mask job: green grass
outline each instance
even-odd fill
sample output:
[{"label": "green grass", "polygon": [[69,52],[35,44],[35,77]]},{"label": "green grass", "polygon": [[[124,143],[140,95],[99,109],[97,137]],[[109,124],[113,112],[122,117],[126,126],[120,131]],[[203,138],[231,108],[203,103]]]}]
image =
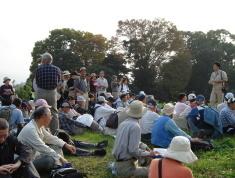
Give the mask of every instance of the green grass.
[{"label": "green grass", "polygon": [[[191,165],[188,165],[192,170],[195,178],[235,178],[235,137],[224,137],[224,138],[217,140],[213,142],[215,146],[214,150],[206,152],[196,152],[197,157],[198,155],[199,161]],[[107,155],[104,157],[68,157],[68,159],[75,167],[83,172],[88,173],[89,178],[115,178],[111,174],[107,169],[107,166],[109,162],[113,161],[113,158],[111,154],[112,149],[114,141],[114,138],[94,133],[88,131],[85,134],[77,136],[74,138],[84,141],[93,142],[97,142],[106,139],[109,141],[109,145],[107,149]]]}]

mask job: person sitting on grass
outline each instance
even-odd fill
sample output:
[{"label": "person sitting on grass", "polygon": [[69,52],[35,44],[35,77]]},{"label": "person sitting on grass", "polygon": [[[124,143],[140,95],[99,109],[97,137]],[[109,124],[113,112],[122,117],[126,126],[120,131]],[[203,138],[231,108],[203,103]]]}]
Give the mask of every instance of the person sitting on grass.
[{"label": "person sitting on grass", "polygon": [[186,105],[187,97],[185,93],[180,93],[178,97],[178,101],[175,106],[174,113],[174,118],[177,117],[175,118],[179,117],[179,115],[188,107],[187,103]]},{"label": "person sitting on grass", "polygon": [[151,143],[151,135],[152,129],[154,125],[154,123],[160,116],[156,113],[157,109],[157,104],[155,100],[152,99],[148,101],[147,106],[148,110],[147,111],[140,120],[141,134],[141,139],[144,143],[148,144]]},{"label": "person sitting on grass", "polygon": [[139,123],[139,119],[142,117],[144,109],[143,107],[143,103],[139,101],[133,101],[129,106],[128,110],[126,111],[128,116],[128,119],[127,119],[120,124],[118,128],[116,137],[115,142],[112,153],[116,161],[115,160],[114,166],[114,170],[116,170],[116,174],[119,176],[125,177],[129,177],[133,176],[136,177],[140,176],[147,177],[148,173],[148,168],[146,167],[140,167],[139,168],[137,159],[139,158],[155,156],[154,152],[153,152],[149,149],[147,145],[141,143],[141,131]]},{"label": "person sitting on grass", "polygon": [[206,108],[208,108],[205,105],[205,97],[202,95],[198,95],[196,99],[196,101],[197,107],[193,108],[192,110],[187,117],[187,121],[189,126],[190,132],[192,133],[193,137],[208,138],[212,137],[213,134],[215,129],[214,129],[212,125],[208,124],[206,121],[207,118],[204,117],[205,109]]},{"label": "person sitting on grass", "polygon": [[182,163],[188,164],[192,163],[198,160],[197,156],[192,152],[190,143],[189,139],[183,136],[177,136],[172,139],[172,140],[168,148],[164,154],[164,158],[162,159],[156,159],[152,160],[149,171],[149,178],[193,178],[193,175],[191,170]]},{"label": "person sitting on grass", "polygon": [[18,140],[22,142],[24,144],[30,147],[33,151],[33,162],[36,168],[39,172],[47,172],[56,167],[59,165],[60,166],[68,162],[63,156],[62,148],[66,149],[73,154],[77,153],[76,152],[76,148],[72,145],[65,143],[64,141],[60,139],[56,136],[51,135],[51,133],[46,130],[46,129],[49,125],[51,121],[51,112],[49,108],[44,106],[41,106],[36,109],[33,114],[33,119],[23,128],[18,136]]},{"label": "person sitting on grass", "polygon": [[167,148],[169,145],[172,139],[176,136],[184,136],[191,140],[191,137],[178,127],[172,118],[174,110],[174,105],[170,103],[166,104],[165,104],[162,113],[163,111],[163,116],[160,116],[155,122],[152,130],[151,139],[151,144],[158,147]]},{"label": "person sitting on grass", "polygon": [[189,113],[190,113],[193,108],[197,107],[196,102],[196,95],[193,93],[192,93],[188,95],[188,102],[189,102],[187,106],[184,110],[183,112],[182,112],[178,115],[174,115],[173,118],[178,127],[182,128],[180,129],[188,130],[189,128],[188,129],[187,117]]},{"label": "person sitting on grass", "polygon": [[128,102],[127,93],[122,93],[118,99],[117,98],[116,104],[116,108],[122,107],[123,108],[127,107],[128,106]]},{"label": "person sitting on grass", "polygon": [[220,113],[220,117],[219,117],[222,122],[223,128],[223,132],[229,134],[235,134],[235,98],[230,98],[227,103],[228,104],[225,108],[224,107]]},{"label": "person sitting on grass", "polygon": [[220,113],[221,112],[223,108],[227,107],[228,100],[232,98],[234,98],[234,94],[232,93],[227,93],[224,98],[224,102],[220,104],[218,104],[217,109]]},{"label": "person sitting on grass", "polygon": [[[3,178],[18,178],[23,177],[38,178],[40,177],[35,169],[32,164],[30,164],[32,152],[30,148],[24,145],[20,142],[19,142],[15,136],[11,135],[9,135],[9,126],[8,122],[4,119],[0,118],[0,170],[0,177]],[[15,160],[15,157],[13,157],[17,154],[18,156]]]},{"label": "person sitting on grass", "polygon": [[71,117],[70,113],[71,107],[69,103],[68,102],[64,102],[62,105],[61,111],[59,112],[60,128],[64,130],[71,135],[79,134],[83,132],[85,127],[87,127],[91,128],[91,130],[99,132],[103,132],[103,128],[95,121],[94,120],[92,116],[88,114],[86,114],[78,116]]},{"label": "person sitting on grass", "polygon": [[104,96],[99,96],[98,99],[98,101],[96,105],[95,106],[94,118],[97,123],[102,127],[104,128],[106,127],[106,123],[111,114],[115,112],[117,110],[108,105],[107,104],[108,101],[106,100]]}]

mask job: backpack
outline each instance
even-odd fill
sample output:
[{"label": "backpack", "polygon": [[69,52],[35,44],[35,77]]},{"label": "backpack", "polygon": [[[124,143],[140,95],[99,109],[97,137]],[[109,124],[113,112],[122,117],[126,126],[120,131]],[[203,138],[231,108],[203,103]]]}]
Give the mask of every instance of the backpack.
[{"label": "backpack", "polygon": [[102,106],[95,106],[97,107],[94,106],[90,108],[88,112],[88,113],[94,117],[96,109],[97,109]]},{"label": "backpack", "polygon": [[115,112],[111,114],[106,122],[106,127],[112,128],[113,129],[117,129],[118,127],[118,112]]},{"label": "backpack", "polygon": [[210,141],[204,140],[199,140],[191,142],[191,149],[194,151],[200,150],[207,151],[211,150],[215,147],[213,145]]},{"label": "backpack", "polygon": [[87,175],[85,173],[81,173],[81,172],[73,168],[61,168],[59,169],[53,170],[51,173],[51,174],[50,178],[87,178]]},{"label": "backpack", "polygon": [[61,139],[68,144],[74,145],[74,144],[70,135],[65,131],[61,129],[57,129],[55,133],[53,134],[56,136]]},{"label": "backpack", "polygon": [[3,118],[7,120],[9,124],[12,113],[13,109],[9,106],[5,106],[1,108],[0,111],[0,118]]}]

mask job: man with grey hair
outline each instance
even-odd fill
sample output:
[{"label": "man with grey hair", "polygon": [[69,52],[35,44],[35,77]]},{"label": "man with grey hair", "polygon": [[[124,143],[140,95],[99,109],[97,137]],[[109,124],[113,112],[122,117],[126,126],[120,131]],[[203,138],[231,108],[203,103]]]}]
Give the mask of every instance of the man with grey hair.
[{"label": "man with grey hair", "polygon": [[59,122],[57,114],[58,113],[57,108],[57,91],[56,91],[58,84],[61,79],[61,72],[59,68],[53,65],[52,64],[53,58],[51,54],[49,53],[44,53],[41,57],[41,65],[37,68],[35,77],[36,81],[37,88],[36,95],[37,99],[45,99],[52,108],[51,109],[53,117],[49,127],[50,127],[52,133],[54,133],[58,128],[59,130]]}]

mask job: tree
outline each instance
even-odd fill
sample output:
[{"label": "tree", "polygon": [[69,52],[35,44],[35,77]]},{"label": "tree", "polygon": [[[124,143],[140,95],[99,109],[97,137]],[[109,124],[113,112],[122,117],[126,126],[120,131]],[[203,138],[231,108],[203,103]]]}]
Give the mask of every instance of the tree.
[{"label": "tree", "polygon": [[188,49],[191,51],[192,73],[191,78],[188,84],[187,89],[189,91],[194,91],[199,94],[199,93],[204,94],[209,97],[210,92],[211,88],[209,87],[208,83],[212,70],[212,66],[214,62],[220,62],[222,65],[222,70],[225,70],[227,72],[229,79],[230,89],[235,87],[234,67],[235,51],[235,36],[227,31],[225,30],[217,30],[215,31],[209,31],[208,33],[198,32],[182,32]]},{"label": "tree", "polygon": [[49,37],[44,40],[36,42],[32,52],[33,61],[32,61],[30,69],[31,73],[35,73],[34,72],[38,65],[37,62],[40,57],[44,52],[48,52],[52,54],[54,59],[53,63],[58,66],[63,70],[73,70],[77,69],[82,66],[88,67],[95,64],[101,64],[105,57],[106,51],[108,46],[106,38],[101,35],[95,35],[91,33],[78,31],[71,29],[56,29],[51,31]]},{"label": "tree", "polygon": [[134,80],[134,85],[137,90],[144,90],[151,93],[156,86],[160,76],[161,71],[161,64],[178,55],[179,51],[183,50],[185,47],[182,38],[175,25],[170,22],[166,21],[162,19],[156,19],[152,21],[148,20],[139,20],[131,19],[133,20],[119,21],[118,26],[117,35],[117,39],[122,45],[125,57],[127,61],[130,65]]},{"label": "tree", "polygon": [[191,60],[190,62],[191,55],[189,51],[183,51],[168,62],[162,64],[161,69],[161,78],[158,84],[158,85],[157,89],[160,90],[155,92],[158,93],[157,98],[163,100],[175,100],[179,93],[183,91],[185,91],[185,89],[191,77],[192,67]]}]

